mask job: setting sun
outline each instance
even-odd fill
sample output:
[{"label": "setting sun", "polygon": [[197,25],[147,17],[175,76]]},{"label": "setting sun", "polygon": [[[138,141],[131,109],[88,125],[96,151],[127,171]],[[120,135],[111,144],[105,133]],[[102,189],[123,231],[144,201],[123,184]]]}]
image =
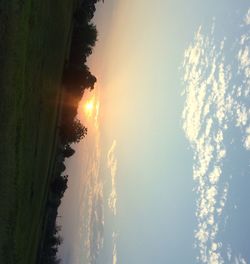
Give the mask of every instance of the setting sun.
[{"label": "setting sun", "polygon": [[86,114],[87,116],[91,116],[93,112],[94,107],[94,103],[93,99],[88,101],[84,104],[85,115]]},{"label": "setting sun", "polygon": [[89,112],[93,110],[93,102],[91,101],[92,102],[87,102],[85,106],[86,111]]},{"label": "setting sun", "polygon": [[96,126],[96,124],[99,114],[99,95],[96,87],[96,91],[95,91],[91,93],[87,91],[79,104],[78,111],[78,117],[83,123],[87,121],[89,126],[90,124]]}]

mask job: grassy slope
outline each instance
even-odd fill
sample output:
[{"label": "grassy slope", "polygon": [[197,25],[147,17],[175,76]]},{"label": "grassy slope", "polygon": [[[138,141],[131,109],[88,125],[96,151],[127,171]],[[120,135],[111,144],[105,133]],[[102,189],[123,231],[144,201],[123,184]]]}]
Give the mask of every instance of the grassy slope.
[{"label": "grassy slope", "polygon": [[60,93],[60,81],[68,40],[74,0],[0,0],[0,120],[0,137],[1,141],[0,156],[0,263],[28,264],[34,263],[41,230],[41,225],[44,212],[44,205],[48,187],[50,163],[53,147],[57,114],[57,109]]}]

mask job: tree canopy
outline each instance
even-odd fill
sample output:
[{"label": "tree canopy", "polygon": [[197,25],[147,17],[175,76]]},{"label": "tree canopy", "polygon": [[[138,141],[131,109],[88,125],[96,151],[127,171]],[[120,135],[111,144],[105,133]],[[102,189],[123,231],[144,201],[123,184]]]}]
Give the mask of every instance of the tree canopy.
[{"label": "tree canopy", "polygon": [[87,128],[81,124],[80,120],[76,119],[71,123],[66,123],[62,125],[61,130],[61,134],[62,142],[63,142],[68,145],[74,143],[79,143],[87,134]]}]

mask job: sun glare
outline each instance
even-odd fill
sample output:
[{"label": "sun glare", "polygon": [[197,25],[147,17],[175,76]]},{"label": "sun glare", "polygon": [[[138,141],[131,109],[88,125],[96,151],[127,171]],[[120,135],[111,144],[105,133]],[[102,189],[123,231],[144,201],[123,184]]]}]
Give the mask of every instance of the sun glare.
[{"label": "sun glare", "polygon": [[86,102],[84,106],[85,113],[87,116],[91,116],[93,112],[94,107],[94,103],[93,100],[90,100]]},{"label": "sun glare", "polygon": [[79,104],[78,111],[78,117],[84,124],[86,121],[86,125],[90,126],[94,125],[92,126],[98,127],[99,113],[99,98],[97,94],[92,92],[93,93],[86,93],[84,97]]}]

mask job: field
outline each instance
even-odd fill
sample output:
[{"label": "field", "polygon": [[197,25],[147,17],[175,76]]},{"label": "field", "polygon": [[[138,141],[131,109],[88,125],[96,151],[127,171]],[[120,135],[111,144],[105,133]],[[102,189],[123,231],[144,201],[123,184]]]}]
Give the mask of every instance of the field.
[{"label": "field", "polygon": [[61,86],[60,82],[66,53],[68,48],[73,9],[76,1],[72,0],[0,0],[0,130],[1,145],[0,150],[0,264],[24,264],[35,263],[37,249],[42,231],[42,225],[50,175],[51,162],[53,158],[54,145],[57,125],[57,116],[60,99]]}]

